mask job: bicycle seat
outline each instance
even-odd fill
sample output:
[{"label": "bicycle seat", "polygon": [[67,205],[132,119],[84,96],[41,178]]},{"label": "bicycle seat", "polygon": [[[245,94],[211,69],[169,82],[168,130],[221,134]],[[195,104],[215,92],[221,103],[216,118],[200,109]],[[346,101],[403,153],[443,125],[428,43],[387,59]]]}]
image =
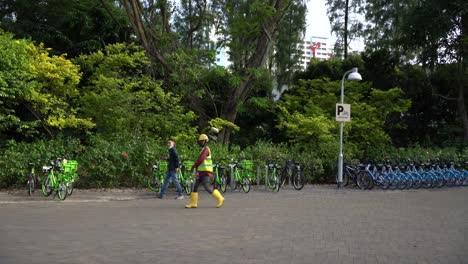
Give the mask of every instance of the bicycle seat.
[{"label": "bicycle seat", "polygon": [[52,166],[43,166],[42,169],[42,171],[47,173],[51,170]]},{"label": "bicycle seat", "polygon": [[360,170],[366,170],[364,169],[368,166],[365,164],[359,164],[355,166]]}]

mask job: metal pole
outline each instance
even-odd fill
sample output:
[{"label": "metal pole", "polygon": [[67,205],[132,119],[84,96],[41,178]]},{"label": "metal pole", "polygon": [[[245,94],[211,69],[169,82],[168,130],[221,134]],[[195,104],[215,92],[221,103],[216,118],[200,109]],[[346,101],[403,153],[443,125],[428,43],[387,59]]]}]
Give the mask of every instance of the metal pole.
[{"label": "metal pole", "polygon": [[234,168],[233,164],[229,164],[230,170],[230,183],[231,191],[235,190],[234,189],[235,184],[234,179]]},{"label": "metal pole", "polygon": [[[343,155],[342,151],[343,147],[343,122],[340,122],[340,135],[339,148],[338,167],[338,178],[337,187],[339,190],[342,186],[343,176],[342,178],[343,168]],[[345,77],[347,74],[352,72],[354,70],[351,70],[344,73],[341,84],[341,99],[340,101],[342,105],[344,102],[344,81]]]},{"label": "metal pole", "polygon": [[257,171],[256,169],[257,175],[257,187],[259,187],[260,183],[260,165],[257,165]]}]

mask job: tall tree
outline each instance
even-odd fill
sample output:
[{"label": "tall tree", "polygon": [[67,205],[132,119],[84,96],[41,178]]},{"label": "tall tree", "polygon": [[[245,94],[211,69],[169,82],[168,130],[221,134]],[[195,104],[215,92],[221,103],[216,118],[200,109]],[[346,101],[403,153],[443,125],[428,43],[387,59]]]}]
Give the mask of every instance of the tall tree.
[{"label": "tall tree", "polygon": [[289,8],[279,26],[278,36],[274,46],[274,59],[271,67],[275,69],[274,74],[276,77],[278,89],[281,89],[283,85],[290,84],[291,78],[295,72],[301,70],[300,59],[303,55],[302,42],[305,36],[306,14],[307,9],[305,1],[298,0],[292,2]]},{"label": "tall tree", "polygon": [[54,53],[58,54],[66,53],[72,57],[76,56],[82,53],[88,53],[102,48],[107,44],[126,41],[130,39],[130,28],[127,21],[126,16],[122,9],[117,6],[115,0],[70,0],[66,1],[56,0],[46,0],[42,1],[30,0],[2,0],[0,3],[0,11],[1,27],[11,32],[15,33],[17,37],[22,37],[31,38],[39,43],[42,42],[48,47],[52,48]]},{"label": "tall tree", "polygon": [[457,106],[457,112],[458,118],[463,127],[464,140],[468,142],[468,119],[465,95],[468,86],[468,82],[466,77],[468,73],[468,62],[467,58],[468,50],[468,2],[461,0],[448,1],[432,0],[423,0],[410,5],[402,23],[401,37],[396,40],[406,49],[413,51],[417,56],[419,62],[433,72],[439,64],[452,64],[456,65],[453,70],[451,78],[456,81],[452,83],[454,89],[450,89],[444,94],[434,91],[434,95],[455,102]]},{"label": "tall tree", "polygon": [[[254,87],[256,78],[264,73],[265,65],[271,49],[278,35],[278,26],[293,0],[274,0],[270,1],[250,0],[245,1],[229,0],[224,1],[216,0],[211,2],[213,12],[217,17],[213,24],[217,34],[221,35],[221,43],[229,49],[230,57],[233,62],[232,70],[238,81],[233,89],[228,89],[224,93],[227,99],[220,117],[230,122],[235,122],[239,107],[249,96]],[[172,4],[165,0],[152,1],[130,0],[121,0],[123,5],[139,39],[148,54],[161,68],[162,77],[165,78],[175,72],[174,61],[175,54],[182,54],[178,51],[181,46],[176,35],[173,31],[170,24],[171,8]],[[232,127],[228,126],[223,129],[219,140],[228,144]],[[203,12],[203,8],[196,8],[194,12]],[[190,17],[194,17],[193,13]]]},{"label": "tall tree", "polygon": [[87,129],[94,126],[93,121],[78,117],[78,109],[75,103],[80,96],[77,86],[80,80],[79,68],[63,56],[50,56],[47,49],[42,45],[36,46],[29,40],[14,40],[12,33],[5,33],[0,30],[0,43],[2,48],[0,52],[0,99],[0,137],[25,139],[29,137],[46,135],[53,138],[58,131],[69,128],[78,129]]},{"label": "tall tree", "polygon": [[348,50],[351,40],[361,36],[364,25],[363,22],[358,19],[358,16],[364,14],[364,0],[344,0],[327,0],[327,4],[328,8],[327,11],[331,25],[331,31],[337,34],[337,45],[335,45],[335,54],[340,55],[342,54],[345,59],[348,57]]}]

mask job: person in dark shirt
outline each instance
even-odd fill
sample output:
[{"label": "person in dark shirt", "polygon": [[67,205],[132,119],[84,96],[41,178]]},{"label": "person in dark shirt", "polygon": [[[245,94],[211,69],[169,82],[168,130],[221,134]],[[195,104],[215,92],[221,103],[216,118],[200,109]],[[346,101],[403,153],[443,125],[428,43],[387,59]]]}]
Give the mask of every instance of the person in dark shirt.
[{"label": "person in dark shirt", "polygon": [[192,170],[197,169],[196,177],[196,181],[192,192],[190,197],[191,199],[191,203],[185,206],[187,208],[197,208],[198,204],[198,186],[201,184],[207,192],[211,194],[213,198],[217,199],[217,206],[218,208],[222,206],[224,202],[224,198],[221,194],[217,189],[212,190],[209,186],[210,179],[213,175],[213,167],[211,153],[210,149],[207,145],[208,141],[208,136],[205,134],[200,134],[198,141],[199,146],[203,148],[198,159],[192,167]]},{"label": "person in dark shirt", "polygon": [[160,193],[159,198],[163,199],[169,184],[169,180],[170,182],[171,178],[176,187],[178,192],[178,197],[174,198],[179,200],[184,199],[181,186],[179,182],[178,181],[177,175],[179,168],[180,160],[175,145],[175,141],[171,139],[170,139],[167,144],[169,148],[168,166],[168,170],[165,178],[163,186]]}]

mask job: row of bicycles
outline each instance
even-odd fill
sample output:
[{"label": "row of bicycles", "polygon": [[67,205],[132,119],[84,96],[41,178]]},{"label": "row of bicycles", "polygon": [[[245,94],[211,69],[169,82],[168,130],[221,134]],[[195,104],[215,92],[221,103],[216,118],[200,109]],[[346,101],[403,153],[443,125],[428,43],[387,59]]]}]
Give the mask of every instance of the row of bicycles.
[{"label": "row of bicycles", "polygon": [[304,187],[305,179],[303,171],[299,163],[295,161],[289,160],[285,160],[285,163],[283,167],[277,163],[270,161],[268,165],[266,165],[266,178],[265,176],[267,186],[274,191],[279,192],[280,188],[284,186],[287,180],[291,183],[296,190],[300,190]]},{"label": "row of bicycles", "polygon": [[[233,189],[248,193],[251,188],[252,177],[254,173],[253,164],[252,160],[241,160],[241,161],[229,159],[227,166],[224,158],[213,164],[214,173],[213,182],[213,187],[225,194],[228,182],[228,172],[233,174]],[[292,184],[296,190],[300,190],[304,187],[305,179],[303,171],[299,163],[291,160],[285,160],[284,167],[273,161],[266,165],[266,175],[265,180],[268,187],[274,191],[279,191],[289,179],[289,184]],[[167,163],[162,160],[153,165],[153,173],[147,179],[147,185],[150,190],[156,192],[160,192],[162,186],[166,175],[167,167]],[[190,195],[195,181],[194,172],[190,170],[194,161],[183,161],[178,172],[178,180],[187,195]]]},{"label": "row of bicycles", "polygon": [[[42,180],[41,185],[41,190],[43,195],[47,197],[54,193],[60,200],[64,200],[73,193],[73,184],[78,177],[77,170],[78,166],[78,162],[75,160],[67,160],[64,158],[57,158],[55,161],[51,161],[50,165],[43,166],[42,170],[45,175]],[[34,168],[35,163],[30,163],[31,171],[28,175],[27,184],[27,191],[29,195],[32,195],[36,188],[37,179]]]},{"label": "row of bicycles", "polygon": [[[215,162],[213,165],[214,174],[213,183],[214,187],[223,193],[226,192],[228,182],[227,173],[227,168],[233,173],[234,181],[234,189],[242,190],[243,192],[248,193],[251,187],[251,179],[253,172],[253,162],[250,160],[244,160],[240,161],[233,160],[227,165],[223,165],[223,163]],[[191,194],[195,180],[195,172],[190,170],[195,162],[191,161],[182,161],[177,174],[179,183],[187,195]],[[160,192],[162,186],[167,172],[167,162],[163,160],[157,162],[153,165],[152,174],[147,179],[147,185],[150,190],[154,192]]]},{"label": "row of bicycles", "polygon": [[398,189],[400,190],[404,189],[435,188],[458,186],[468,186],[468,162],[465,162],[464,167],[460,165],[456,165],[452,162],[448,163],[438,161],[430,163],[421,163],[409,162],[405,164],[392,165],[389,161],[384,164],[364,164],[352,165],[344,164],[343,171],[343,186],[356,186],[361,189],[371,189],[375,187],[386,190],[387,189],[394,190]]}]

